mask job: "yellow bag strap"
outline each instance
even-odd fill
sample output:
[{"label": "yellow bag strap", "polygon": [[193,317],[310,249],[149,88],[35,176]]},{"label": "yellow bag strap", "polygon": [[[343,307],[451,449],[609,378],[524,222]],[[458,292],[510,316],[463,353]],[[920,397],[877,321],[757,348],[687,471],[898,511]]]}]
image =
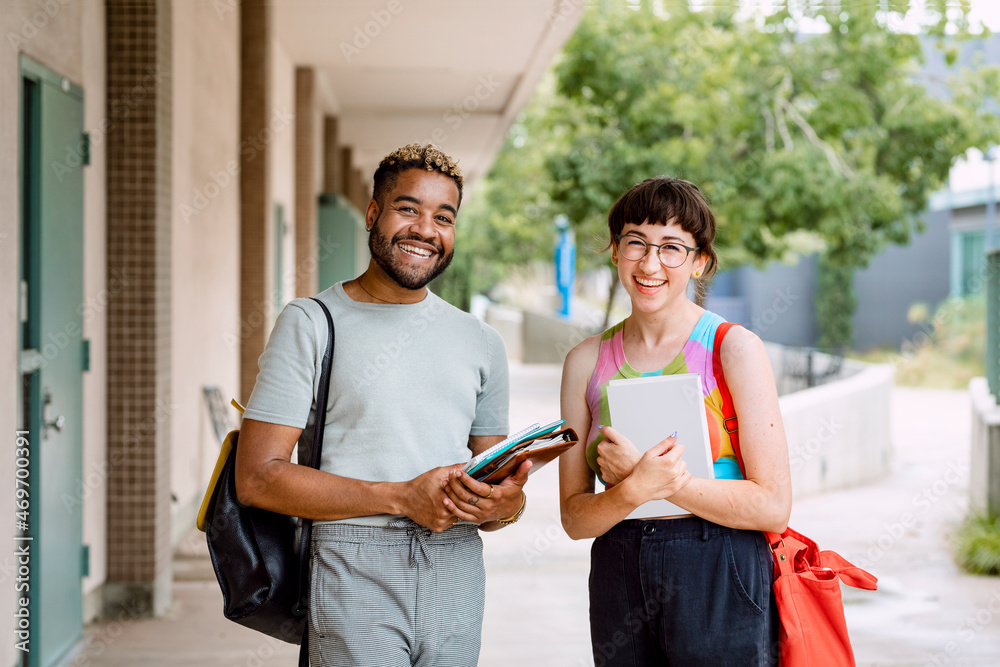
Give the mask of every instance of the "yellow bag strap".
[{"label": "yellow bag strap", "polygon": [[[226,462],[232,449],[234,439],[238,438],[238,430],[233,430],[227,436],[222,444],[214,469],[203,498],[196,520],[196,524],[199,530],[205,531],[205,527],[208,509],[210,504],[213,493]],[[231,403],[241,414],[245,414],[245,408],[235,399],[231,399]]]}]

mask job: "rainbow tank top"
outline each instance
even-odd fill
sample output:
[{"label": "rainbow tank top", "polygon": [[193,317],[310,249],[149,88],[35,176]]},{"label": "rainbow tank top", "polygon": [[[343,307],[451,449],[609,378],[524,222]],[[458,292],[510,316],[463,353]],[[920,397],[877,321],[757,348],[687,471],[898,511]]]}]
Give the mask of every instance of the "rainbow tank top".
[{"label": "rainbow tank top", "polygon": [[625,358],[623,343],[624,320],[602,334],[597,363],[588,386],[586,397],[592,419],[586,455],[588,463],[603,483],[597,462],[597,446],[603,437],[597,429],[601,424],[611,424],[607,396],[607,386],[611,380],[649,376],[694,373],[700,374],[714,465],[714,474],[717,479],[743,479],[735,455],[729,435],[723,425],[722,400],[713,369],[713,355],[716,329],[726,320],[714,313],[705,310],[678,356],[662,369],[645,373],[635,370]]}]

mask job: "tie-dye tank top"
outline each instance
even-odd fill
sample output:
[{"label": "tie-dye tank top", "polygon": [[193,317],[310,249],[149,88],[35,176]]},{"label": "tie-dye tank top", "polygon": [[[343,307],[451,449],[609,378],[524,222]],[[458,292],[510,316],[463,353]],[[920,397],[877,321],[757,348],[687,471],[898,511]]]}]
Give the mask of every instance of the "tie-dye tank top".
[{"label": "tie-dye tank top", "polygon": [[588,386],[586,397],[590,410],[592,422],[588,436],[587,462],[603,483],[597,461],[597,446],[603,437],[597,429],[599,425],[611,425],[607,396],[607,386],[611,380],[649,376],[700,373],[716,479],[743,479],[728,432],[723,426],[722,400],[713,369],[713,355],[716,329],[726,320],[714,313],[705,310],[678,356],[662,369],[645,373],[635,370],[625,358],[623,343],[624,320],[603,333],[596,366]]}]

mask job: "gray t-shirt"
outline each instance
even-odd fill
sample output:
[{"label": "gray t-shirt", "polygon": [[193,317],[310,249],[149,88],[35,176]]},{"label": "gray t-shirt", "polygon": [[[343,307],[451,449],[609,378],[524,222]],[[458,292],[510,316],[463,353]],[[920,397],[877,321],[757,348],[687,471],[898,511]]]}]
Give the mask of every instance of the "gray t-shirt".
[{"label": "gray t-shirt", "polygon": [[[335,327],[335,341],[321,470],[366,481],[407,481],[432,468],[470,460],[469,435],[507,435],[509,394],[507,357],[502,340],[495,330],[428,291],[427,298],[416,304],[375,304],[352,301],[339,282],[318,295],[331,311]],[[307,299],[295,299],[280,314],[259,362],[260,371],[244,417],[304,429],[299,442],[300,462],[310,446],[315,416],[314,404],[327,337],[327,324],[319,305]],[[343,520],[353,524],[384,525],[395,517],[382,515]]]}]

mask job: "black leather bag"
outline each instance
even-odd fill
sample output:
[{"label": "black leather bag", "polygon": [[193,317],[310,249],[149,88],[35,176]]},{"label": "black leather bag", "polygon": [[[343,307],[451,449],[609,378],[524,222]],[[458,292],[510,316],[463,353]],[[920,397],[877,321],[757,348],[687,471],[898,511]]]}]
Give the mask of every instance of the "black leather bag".
[{"label": "black leather bag", "polygon": [[[211,494],[204,526],[213,567],[223,593],[225,618],[289,643],[301,644],[300,665],[308,665],[307,648],[308,577],[312,521],[302,521],[298,554],[295,550],[296,518],[241,504],[237,498],[235,484],[235,464],[238,432],[230,433],[233,445]],[[317,408],[310,459],[311,467],[318,468],[320,464],[334,343],[334,327],[332,317],[325,304],[313,298],[322,308],[327,320],[329,332],[317,397]]]}]

